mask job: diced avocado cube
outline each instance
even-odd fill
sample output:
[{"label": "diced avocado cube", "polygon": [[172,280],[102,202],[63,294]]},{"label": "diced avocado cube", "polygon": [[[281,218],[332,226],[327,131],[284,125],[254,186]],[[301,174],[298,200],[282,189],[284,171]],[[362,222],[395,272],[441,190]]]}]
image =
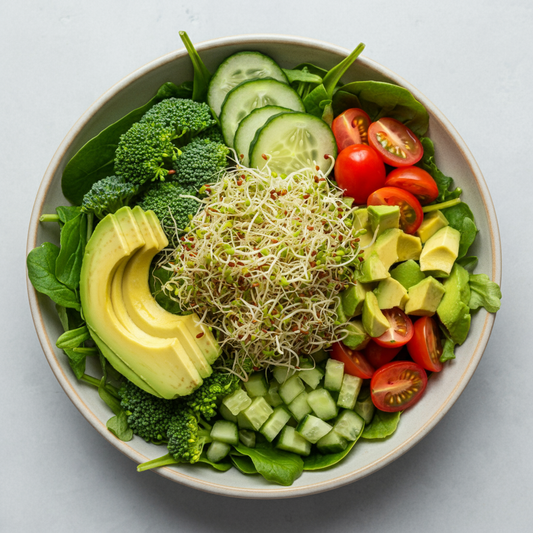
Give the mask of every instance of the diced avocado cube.
[{"label": "diced avocado cube", "polygon": [[358,438],[365,424],[363,418],[351,410],[344,410],[334,424],[334,430],[349,441],[353,441]]},{"label": "diced avocado cube", "polygon": [[409,299],[408,293],[404,286],[392,277],[391,277],[384,280],[380,281],[376,289],[373,291],[376,296],[378,303],[379,309],[390,309],[394,307],[399,307],[404,310],[406,303]]},{"label": "diced avocado cube", "polygon": [[324,380],[324,388],[331,391],[339,391],[341,387],[342,383],[342,379],[344,374],[344,363],[340,361],[333,359],[328,359],[326,366]]},{"label": "diced avocado cube", "polygon": [[401,232],[398,242],[397,253],[398,251],[398,261],[402,262],[408,260],[419,260],[422,249],[422,243],[419,237]]},{"label": "diced avocado cube", "polygon": [[340,293],[341,300],[345,316],[349,319],[350,318],[361,314],[364,299],[369,288],[362,283],[357,282],[349,286]]},{"label": "diced avocado cube", "polygon": [[450,226],[446,226],[435,233],[424,245],[420,258],[420,267],[422,271],[437,277],[447,277],[450,273],[458,254],[460,241],[460,232]]},{"label": "diced avocado cube", "polygon": [[378,229],[378,235],[382,234],[385,231],[392,228],[399,228],[400,210],[399,206],[377,205],[379,206],[368,206],[368,214],[373,233]]},{"label": "diced avocado cube", "polygon": [[373,292],[369,292],[365,299],[365,303],[363,307],[362,320],[363,326],[366,332],[372,337],[380,337],[390,326],[389,321],[381,311],[376,297]]},{"label": "diced avocado cube", "polygon": [[[266,401],[263,397],[256,397],[248,408],[243,411],[244,417],[248,419],[253,429],[257,431],[267,420],[273,412],[272,408]],[[247,427],[242,429],[248,429]]]},{"label": "diced avocado cube", "polygon": [[413,260],[408,260],[400,264],[390,271],[391,277],[399,282],[407,289],[423,280],[426,276],[420,269],[419,265]]},{"label": "diced avocado cube", "polygon": [[222,402],[228,409],[233,415],[237,415],[246,408],[251,405],[252,399],[248,395],[243,389],[238,389],[229,395],[223,398]]},{"label": "diced avocado cube", "polygon": [[311,413],[313,411],[307,402],[308,394],[305,390],[295,398],[288,406],[289,410],[297,421],[302,420],[306,415]]},{"label": "diced avocado cube", "polygon": [[383,263],[376,252],[373,252],[366,257],[366,256],[361,268],[361,275],[358,281],[362,283],[368,283],[388,278],[390,274],[387,267]]},{"label": "diced avocado cube", "polygon": [[348,347],[354,350],[361,350],[366,347],[370,340],[370,336],[365,331],[361,320],[354,319],[349,322],[346,326],[348,333],[347,337],[344,338],[342,342]]},{"label": "diced avocado cube", "polygon": [[376,253],[387,271],[389,270],[394,263],[398,262],[398,244],[403,231],[397,228],[393,228],[385,231],[377,238],[373,245],[366,249],[364,256],[365,260],[370,257],[373,253]]},{"label": "diced avocado cube", "polygon": [[416,233],[420,238],[421,242],[424,243],[439,230],[444,227],[448,225],[448,221],[444,215],[440,210],[436,210],[430,212],[425,215],[422,223],[418,229]]},{"label": "diced avocado cube", "polygon": [[288,405],[300,394],[305,391],[305,386],[302,381],[297,375],[293,375],[282,384],[279,389],[279,394],[285,404]]},{"label": "diced avocado cube", "polygon": [[373,233],[369,219],[368,212],[367,208],[359,208],[354,212],[353,219],[353,225],[352,229],[355,231],[360,231],[362,232],[358,235],[360,248],[367,246],[371,242],[373,238]]},{"label": "diced avocado cube", "polygon": [[412,286],[409,290],[409,299],[405,307],[405,312],[410,315],[421,316],[432,316],[436,311],[442,299],[445,292],[444,286],[431,276],[428,277],[416,285]]},{"label": "diced avocado cube", "polygon": [[336,403],[327,389],[318,389],[308,393],[307,402],[317,417],[323,420],[329,420],[335,417],[338,411]]},{"label": "diced avocado cube", "polygon": [[244,386],[249,396],[252,398],[260,396],[265,396],[268,391],[268,385],[267,381],[263,372],[257,372],[252,374],[251,374],[246,382],[244,382]]}]

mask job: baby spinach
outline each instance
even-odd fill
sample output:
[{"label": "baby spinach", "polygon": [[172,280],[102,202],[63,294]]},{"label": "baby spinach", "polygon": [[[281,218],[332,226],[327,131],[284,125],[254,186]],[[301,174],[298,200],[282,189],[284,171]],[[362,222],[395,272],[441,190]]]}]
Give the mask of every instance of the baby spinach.
[{"label": "baby spinach", "polygon": [[336,464],[346,457],[358,440],[354,441],[349,443],[346,449],[342,452],[327,454],[321,454],[316,452],[304,458],[304,470],[309,471],[325,469]]},{"label": "baby spinach", "polygon": [[75,329],[67,331],[60,336],[56,342],[56,346],[61,349],[73,349],[77,348],[81,345],[87,340],[91,338],[88,330],[85,325]]},{"label": "baby spinach", "polygon": [[450,226],[460,232],[461,235],[459,249],[458,258],[464,257],[475,239],[478,231],[474,220],[474,216],[471,210],[467,204],[462,202],[458,204],[442,210],[442,212],[448,221]]},{"label": "baby spinach", "polygon": [[195,49],[186,32],[180,30],[179,34],[181,39],[187,50],[193,66],[194,76],[192,95],[192,100],[200,102],[206,102],[208,88],[212,75],[206,67],[198,53]]},{"label": "baby spinach", "polygon": [[376,410],[370,424],[364,428],[362,438],[369,440],[386,438],[395,432],[400,419],[401,411],[392,413],[381,411],[377,409]]},{"label": "baby spinach", "polygon": [[452,340],[445,328],[441,326],[441,330],[443,334],[443,339],[441,339],[443,351],[439,360],[443,363],[449,360],[455,359],[455,355],[454,350],[457,343],[453,340]]},{"label": "baby spinach", "polygon": [[469,274],[470,295],[469,306],[471,310],[476,310],[483,306],[489,313],[495,313],[500,309],[502,294],[498,284],[490,280],[486,274]]},{"label": "baby spinach", "polygon": [[463,257],[457,260],[457,263],[470,273],[472,273],[478,263],[478,258],[475,256],[469,256],[467,257]]},{"label": "baby spinach", "polygon": [[112,417],[107,421],[106,426],[109,431],[121,440],[126,442],[129,441],[133,438],[133,431],[129,428],[127,420],[128,416],[126,411],[122,410],[119,414]]},{"label": "baby spinach", "polygon": [[250,458],[246,456],[238,454],[237,452],[233,452],[230,456],[232,462],[235,467],[241,472],[248,475],[258,474],[258,472],[254,465],[254,464]]},{"label": "baby spinach", "polygon": [[76,216],[68,218],[61,229],[60,242],[60,251],[56,259],[55,272],[57,279],[72,290],[79,288],[81,268],[87,237],[87,218],[86,214],[81,212],[80,208],[77,208],[78,212]]},{"label": "baby spinach", "polygon": [[161,86],[154,97],[144,105],[132,111],[106,128],[95,137],[87,142],[70,160],[63,171],[62,180],[62,190],[65,197],[75,205],[81,205],[84,196],[95,182],[113,174],[115,153],[121,135],[125,133],[134,123],[139,121],[146,112],[159,102],[169,97],[190,98],[191,94],[191,88],[189,82],[178,86],[168,81]]}]

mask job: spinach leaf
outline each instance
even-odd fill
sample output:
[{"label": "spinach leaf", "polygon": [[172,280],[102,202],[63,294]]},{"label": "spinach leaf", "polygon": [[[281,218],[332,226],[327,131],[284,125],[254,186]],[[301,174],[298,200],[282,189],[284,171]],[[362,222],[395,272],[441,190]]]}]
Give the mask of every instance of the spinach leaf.
[{"label": "spinach leaf", "polygon": [[126,442],[131,440],[133,437],[133,432],[129,426],[127,420],[127,416],[126,411],[122,410],[119,414],[114,416],[108,420],[106,425],[108,430],[121,440]]},{"label": "spinach leaf", "polygon": [[448,221],[449,225],[461,233],[458,258],[461,258],[465,256],[476,237],[478,231],[474,220],[474,216],[471,210],[467,204],[463,202],[442,210],[442,212]]},{"label": "spinach leaf", "polygon": [[80,215],[80,208],[76,206],[60,206],[56,208],[56,211],[60,221],[61,227],[68,222],[73,219]]},{"label": "spinach leaf", "polygon": [[454,350],[456,344],[451,338],[446,335],[442,342],[443,350],[442,354],[439,360],[443,363],[449,360],[455,359],[455,355]]},{"label": "spinach leaf", "polygon": [[91,338],[88,330],[86,326],[82,326],[82,327],[72,330],[67,331],[60,336],[56,342],[56,346],[61,349],[66,349],[64,348],[73,349],[79,347],[83,343]]},{"label": "spinach leaf", "polygon": [[108,390],[106,390],[103,386],[98,387],[98,392],[100,397],[112,411],[117,416],[121,414],[125,410],[121,406],[120,400],[116,396],[112,395]]},{"label": "spinach leaf", "polygon": [[73,290],[77,289],[79,285],[82,262],[87,238],[87,216],[78,209],[78,216],[68,220],[63,226],[60,237],[60,251],[56,260],[55,273],[58,280],[69,288]]},{"label": "spinach leaf", "polygon": [[303,69],[298,69],[298,68],[290,70],[288,69],[282,69],[288,80],[290,85],[296,82],[314,84],[318,84],[322,83],[322,77],[312,73],[305,67],[301,68]]},{"label": "spinach leaf", "polygon": [[241,473],[249,475],[258,474],[258,472],[254,465],[253,461],[249,457],[241,455],[237,453],[231,453],[230,457],[233,464]]},{"label": "spinach leaf", "polygon": [[44,242],[41,246],[34,249],[28,254],[27,260],[28,276],[32,284],[37,291],[47,295],[56,303],[62,306],[75,309],[79,311],[81,307],[79,300],[75,292],[60,282],[55,275],[56,265],[56,260],[60,252],[58,247],[51,243]]},{"label": "spinach leaf", "polygon": [[[434,143],[427,137],[420,138],[424,151],[422,159],[419,165],[431,175],[436,182],[439,192],[436,202],[442,202],[457,197],[462,191],[459,189],[453,189],[454,185],[454,179],[443,174],[437,166],[434,159],[435,153]],[[460,191],[457,193],[454,191]]]},{"label": "spinach leaf", "polygon": [[186,32],[180,30],[179,34],[182,41],[186,48],[192,63],[194,72],[192,96],[192,100],[199,102],[206,102],[207,98],[207,92],[212,75],[206,67],[198,53],[195,49]]},{"label": "spinach leaf", "polygon": [[325,469],[336,464],[346,457],[352,449],[355,444],[356,444],[357,440],[349,443],[346,449],[341,452],[329,454],[321,454],[316,452],[304,458],[304,470],[309,471]]},{"label": "spinach leaf", "polygon": [[489,313],[495,313],[500,309],[502,294],[498,284],[490,280],[488,276],[484,274],[470,274],[469,283],[471,291],[469,303],[470,309],[475,310],[483,306]]},{"label": "spinach leaf", "polygon": [[177,86],[170,81],[161,86],[154,97],[144,105],[132,111],[106,128],[95,137],[87,142],[72,158],[67,164],[62,175],[62,190],[65,197],[75,205],[81,205],[84,196],[95,182],[113,174],[115,153],[120,138],[134,123],[139,121],[146,112],[159,102],[169,97],[185,98],[190,97],[190,88],[188,84]]},{"label": "spinach leaf", "polygon": [[82,352],[79,352],[73,349],[67,348],[63,348],[64,351],[68,358],[69,364],[75,375],[78,380],[82,378],[85,373],[86,365],[86,354]]},{"label": "spinach leaf", "polygon": [[333,106],[336,116],[350,107],[359,107],[368,113],[373,122],[384,117],[391,117],[403,123],[418,136],[422,136],[427,132],[429,121],[429,116],[424,106],[414,98],[412,94],[405,88],[385,82],[371,81],[356,81],[343,86],[338,91],[333,98]]},{"label": "spinach leaf", "polygon": [[386,438],[395,432],[400,419],[401,411],[392,413],[381,411],[376,409],[372,420],[370,424],[364,428],[362,438],[369,440]]},{"label": "spinach leaf", "polygon": [[478,263],[478,258],[475,256],[470,256],[466,257],[462,257],[456,261],[458,262],[457,263],[470,273],[472,273]]},{"label": "spinach leaf", "polygon": [[271,447],[264,446],[253,448],[249,448],[239,443],[235,448],[239,453],[250,458],[258,473],[262,475],[266,480],[274,482],[284,486],[290,486],[301,474],[303,470],[303,460],[299,455],[275,449]]},{"label": "spinach leaf", "polygon": [[219,471],[224,472],[232,468],[232,466],[231,462],[218,462],[216,463],[208,460],[205,454],[202,454],[198,462],[203,463],[209,465],[215,469]]}]

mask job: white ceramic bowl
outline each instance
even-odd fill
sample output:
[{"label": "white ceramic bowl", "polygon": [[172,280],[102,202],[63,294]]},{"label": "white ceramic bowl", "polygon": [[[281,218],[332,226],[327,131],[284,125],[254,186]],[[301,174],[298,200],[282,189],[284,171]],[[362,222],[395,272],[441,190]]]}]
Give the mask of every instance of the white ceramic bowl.
[{"label": "white ceramic bowl", "polygon": [[[266,483],[260,476],[246,476],[233,469],[223,474],[208,468],[187,465],[160,469],[158,473],[172,480],[197,489],[229,496],[252,498],[282,498],[313,494],[351,483],[385,466],[406,452],[427,434],[443,417],[466,387],[480,360],[489,338],[495,317],[482,310],[473,317],[471,330],[466,342],[456,350],[457,359],[447,364],[441,373],[431,375],[424,399],[403,414],[397,432],[390,438],[380,442],[360,441],[345,460],[331,469],[315,472],[305,472],[290,488]],[[38,191],[29,227],[28,251],[45,241],[58,241],[56,225],[38,223],[41,214],[54,212],[55,207],[67,203],[61,192],[61,175],[66,164],[82,145],[107,126],[150,99],[161,84],[169,80],[177,84],[192,79],[192,67],[185,49],[180,49],[153,61],[129,75],[106,92],[83,114],[62,142],[48,167]],[[430,117],[429,135],[435,143],[437,164],[446,174],[452,176],[464,191],[463,197],[473,210],[480,232],[471,253],[480,257],[476,272],[486,273],[499,284],[501,277],[501,249],[496,215],[485,181],[472,155],[452,125],[428,99],[407,82],[389,70],[361,56],[342,78],[344,82],[368,79],[387,81],[406,87],[428,109]],[[28,283],[30,305],[38,337],[52,370],[69,398],[100,434],[137,464],[162,455],[165,449],[148,444],[137,436],[130,442],[119,441],[106,428],[106,421],[112,415],[94,389],[77,381],[70,369],[65,355],[55,347],[55,342],[62,331],[53,303],[47,298],[39,294]],[[350,52],[346,49],[310,39],[273,35],[246,35],[207,41],[196,46],[211,72],[227,56],[241,50],[259,50],[273,57],[281,66],[289,68],[303,62],[310,62],[326,68],[333,66]]]}]

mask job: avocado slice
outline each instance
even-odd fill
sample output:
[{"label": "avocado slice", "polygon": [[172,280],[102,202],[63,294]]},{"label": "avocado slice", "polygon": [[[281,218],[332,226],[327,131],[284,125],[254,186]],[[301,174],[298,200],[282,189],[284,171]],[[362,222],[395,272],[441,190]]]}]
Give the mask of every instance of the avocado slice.
[{"label": "avocado slice", "polygon": [[445,289],[442,284],[438,282],[435,278],[429,276],[409,289],[409,300],[405,307],[405,313],[416,316],[432,316],[436,311],[445,293]]},{"label": "avocado slice", "polygon": [[391,277],[379,282],[378,286],[374,290],[378,303],[380,309],[390,309],[394,307],[398,307],[404,309],[409,299],[407,291],[403,285],[392,277]]},{"label": "avocado slice", "polygon": [[161,397],[169,399],[188,394],[201,384],[202,380],[189,358],[181,357],[175,346],[175,340],[169,339],[143,338],[139,339],[124,327],[117,317],[111,299],[111,286],[114,275],[118,268],[145,244],[130,208],[125,207],[106,217],[97,225],[86,247],[80,278],[80,295],[83,312],[87,325],[122,362],[121,369],[125,376],[140,387],[145,383]]},{"label": "avocado slice", "polygon": [[425,215],[423,221],[420,226],[416,232],[420,239],[422,243],[424,243],[439,230],[444,227],[448,225],[448,221],[444,215],[440,210],[436,210],[430,212]]},{"label": "avocado slice", "polygon": [[344,289],[340,294],[341,300],[345,316],[350,318],[361,314],[364,300],[369,288],[362,283],[357,282]]},{"label": "avocado slice", "polygon": [[353,232],[361,231],[361,234],[358,235],[360,248],[363,248],[367,246],[372,242],[373,238],[373,233],[369,219],[368,212],[367,208],[359,208],[354,212],[353,217]]},{"label": "avocado slice", "polygon": [[362,283],[369,283],[385,279],[390,276],[388,269],[383,263],[376,252],[372,252],[369,256],[365,258],[361,268],[361,274],[358,281]]},{"label": "avocado slice", "polygon": [[398,245],[402,231],[396,227],[385,231],[379,235],[374,244],[369,247],[365,250],[365,260],[374,253],[377,254],[386,269],[389,270],[394,263],[398,262]]},{"label": "avocado slice", "polygon": [[401,230],[398,241],[397,246],[398,261],[401,262],[409,260],[419,260],[422,249],[422,243],[419,237],[413,235],[407,234]]},{"label": "avocado slice", "polygon": [[400,210],[399,206],[378,205],[376,206],[368,206],[368,214],[373,234],[377,229],[380,236],[386,230],[394,228],[399,228]]},{"label": "avocado slice", "polygon": [[407,289],[423,280],[426,276],[420,269],[419,265],[413,260],[408,260],[400,264],[390,271],[391,277],[399,282]]},{"label": "avocado slice", "polygon": [[389,321],[381,311],[378,304],[377,298],[373,292],[369,292],[366,297],[363,307],[362,318],[362,322],[364,329],[369,335],[371,337],[380,337],[390,326]]},{"label": "avocado slice", "polygon": [[461,235],[459,231],[449,226],[442,228],[429,238],[422,250],[420,257],[420,267],[422,271],[427,273],[436,277],[447,277],[451,271],[458,254]]}]

